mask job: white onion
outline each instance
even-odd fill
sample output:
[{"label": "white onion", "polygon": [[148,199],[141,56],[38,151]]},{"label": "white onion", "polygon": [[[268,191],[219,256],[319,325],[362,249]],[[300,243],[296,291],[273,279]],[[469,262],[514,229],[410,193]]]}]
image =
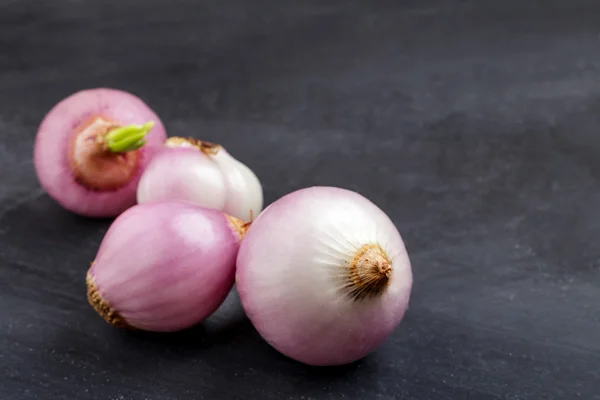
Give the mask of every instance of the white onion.
[{"label": "white onion", "polygon": [[232,156],[222,146],[189,138],[171,137],[165,143],[167,149],[154,158],[142,176],[138,185],[137,198],[138,203],[179,200],[191,202],[206,207],[216,209],[244,221],[250,221],[262,211],[263,203],[263,193],[261,183],[252,170]]},{"label": "white onion", "polygon": [[189,148],[177,148],[159,153],[149,164],[140,179],[137,190],[137,202],[141,204],[151,202],[155,202],[179,200],[186,200],[210,208],[223,211],[227,200],[227,190],[222,172],[216,163],[196,150]]},{"label": "white onion", "polygon": [[250,221],[262,211],[263,203],[263,196],[262,185],[252,170],[229,154],[225,149],[221,148],[218,152],[209,155],[218,165],[225,179],[227,192],[226,203],[222,211],[230,215],[245,221]]},{"label": "white onion", "polygon": [[365,356],[384,342],[400,323],[408,306],[412,285],[412,269],[403,241],[392,221],[373,203],[355,192],[334,187],[311,187],[286,195],[266,208],[250,227],[241,245],[237,259],[236,284],[243,307],[257,331],[273,347],[290,358],[311,365],[338,365],[353,362]]}]

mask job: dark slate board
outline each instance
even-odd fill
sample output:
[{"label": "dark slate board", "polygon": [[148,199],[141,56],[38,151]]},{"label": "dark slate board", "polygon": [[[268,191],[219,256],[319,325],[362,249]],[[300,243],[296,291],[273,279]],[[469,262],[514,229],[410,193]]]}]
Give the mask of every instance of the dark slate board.
[{"label": "dark slate board", "polygon": [[[226,0],[215,2],[188,0],[33,1],[0,0],[0,372],[0,398],[8,400],[43,399],[161,400],[184,399],[415,399],[600,399],[600,157],[600,3],[594,0],[553,1],[335,0],[330,1]],[[110,221],[90,221],[62,210],[40,190],[30,161],[37,124],[55,102],[78,89],[97,86],[117,87],[137,93],[161,114],[171,135],[191,135],[220,143],[255,170],[263,181],[267,204],[295,189],[313,185],[332,185],[357,190],[386,210],[402,232],[413,262],[415,281],[411,307],[402,325],[380,350],[358,363],[342,368],[308,368],[282,357],[263,342],[244,316],[235,293],[205,325],[175,334],[124,333],[107,326],[85,302],[84,274]]]}]

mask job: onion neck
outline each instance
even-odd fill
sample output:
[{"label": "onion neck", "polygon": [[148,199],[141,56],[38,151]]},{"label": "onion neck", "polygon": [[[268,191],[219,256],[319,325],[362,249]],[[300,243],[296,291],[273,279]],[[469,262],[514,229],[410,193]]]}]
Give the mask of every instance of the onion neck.
[{"label": "onion neck", "polygon": [[392,264],[385,252],[378,244],[368,244],[362,246],[356,251],[348,265],[348,284],[344,287],[348,290],[348,294],[354,301],[359,301],[363,299],[381,296],[385,291],[389,283],[392,272]]},{"label": "onion neck", "polygon": [[111,120],[101,117],[95,117],[80,126],[73,136],[68,155],[70,165],[76,181],[91,191],[103,191],[116,190],[126,185],[137,172],[139,161],[139,155],[137,150],[144,146],[146,142],[145,138],[155,124],[151,121],[141,125],[133,125],[121,126]]},{"label": "onion neck", "polygon": [[222,146],[218,144],[189,137],[188,138],[178,137],[174,136],[167,139],[164,143],[165,146],[171,148],[194,148],[203,153],[207,155],[216,155],[222,148]]}]

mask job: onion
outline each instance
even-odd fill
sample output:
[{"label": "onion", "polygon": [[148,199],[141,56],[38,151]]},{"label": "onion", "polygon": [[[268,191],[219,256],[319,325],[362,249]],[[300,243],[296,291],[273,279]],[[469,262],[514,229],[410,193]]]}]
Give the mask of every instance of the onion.
[{"label": "onion", "polygon": [[270,205],[253,222],[241,244],[237,259],[236,285],[244,310],[260,335],[273,347],[286,356],[306,364],[319,366],[347,364],[364,357],[383,343],[396,328],[402,319],[408,306],[412,285],[412,269],[403,241],[392,221],[373,203],[357,193],[344,189],[329,187],[311,187],[288,194]]},{"label": "onion", "polygon": [[234,283],[236,254],[248,224],[218,211],[183,202],[158,202],[133,206],[117,217],[108,230],[87,275],[88,302],[110,324],[117,327],[154,331],[174,331],[186,328],[200,322],[215,311],[225,299]]},{"label": "onion", "polygon": [[244,221],[250,221],[262,211],[263,203],[263,195],[261,183],[252,170],[232,156],[221,145],[189,138],[172,137],[166,140],[165,145],[168,149],[155,158],[141,177],[137,191],[137,202],[142,203],[170,200],[189,201],[205,207],[213,208]]},{"label": "onion", "polygon": [[139,98],[132,94],[115,89],[97,88],[79,91],[63,99],[50,110],[41,122],[35,139],[34,154],[35,170],[40,184],[57,203],[74,213],[91,217],[114,217],[135,204],[137,184],[143,170],[167,137],[164,126],[157,115]]}]

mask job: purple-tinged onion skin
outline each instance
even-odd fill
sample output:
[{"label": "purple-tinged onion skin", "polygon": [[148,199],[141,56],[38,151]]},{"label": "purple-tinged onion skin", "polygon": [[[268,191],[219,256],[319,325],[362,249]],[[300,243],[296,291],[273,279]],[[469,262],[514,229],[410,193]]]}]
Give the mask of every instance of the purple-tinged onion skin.
[{"label": "purple-tinged onion skin", "polygon": [[93,307],[110,323],[117,326],[160,332],[177,331],[197,324],[217,310],[233,287],[235,274],[235,261],[241,236],[229,217],[218,211],[183,202],[162,202],[136,205],[117,217],[106,233],[87,276],[88,298]]},{"label": "purple-tinged onion skin", "polygon": [[[302,363],[315,366],[326,366],[347,364],[362,358],[383,344],[400,323],[408,307],[412,284],[412,269],[403,241],[391,220],[372,202],[355,192],[333,187],[311,187],[288,194],[271,204],[254,220],[241,244],[237,259],[236,284],[244,310],[258,332],[270,345],[283,354]],[[383,283],[378,288],[371,288],[372,297],[357,299],[347,290],[349,266],[353,260],[352,255],[362,246],[379,246],[391,263],[382,266]]]},{"label": "purple-tinged onion skin", "polygon": [[[79,215],[102,218],[116,216],[136,203],[136,190],[141,174],[156,152],[160,150],[167,136],[165,128],[157,114],[137,96],[117,89],[103,88],[94,88],[77,92],[63,99],[48,112],[40,124],[34,144],[34,166],[40,184],[52,198],[64,208]],[[93,117],[102,117],[122,125],[143,124],[149,121],[154,121],[154,126],[145,138],[146,144],[136,152],[138,158],[136,170],[127,184],[113,190],[93,190],[78,182],[69,161],[69,154],[71,142],[79,127]]]}]

